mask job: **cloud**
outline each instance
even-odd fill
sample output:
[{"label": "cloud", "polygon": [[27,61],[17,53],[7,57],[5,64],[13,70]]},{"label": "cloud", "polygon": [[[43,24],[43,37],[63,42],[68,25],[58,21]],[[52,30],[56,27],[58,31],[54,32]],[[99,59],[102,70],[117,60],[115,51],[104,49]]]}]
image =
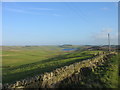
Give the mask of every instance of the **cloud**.
[{"label": "cloud", "polygon": [[108,29],[104,29],[97,33],[94,33],[91,37],[94,43],[99,44],[103,44],[101,45],[108,44],[108,32],[110,35],[111,44],[118,44],[118,32],[113,31],[111,28],[106,28]]},{"label": "cloud", "polygon": [[7,8],[5,8],[9,11],[21,13],[31,13],[31,12],[20,9]]},{"label": "cloud", "polygon": [[56,14],[51,14],[54,16],[60,16],[62,15]]},{"label": "cloud", "polygon": [[100,32],[105,33],[109,33],[114,31],[110,28],[102,28],[104,29]]},{"label": "cloud", "polygon": [[[46,15],[57,16],[61,16],[61,15],[53,13],[49,13],[43,12],[42,13],[29,10],[18,9],[10,8],[6,8],[6,10],[19,13],[28,14],[41,15]],[[43,10],[49,10],[46,8],[41,8],[41,10],[45,9]],[[51,10],[53,9],[48,9]],[[39,7],[39,9],[40,9],[40,8]]]},{"label": "cloud", "polygon": [[112,32],[112,29],[110,28],[106,28],[108,29],[104,29],[97,33],[93,35],[96,39],[106,39],[107,38],[107,34]]},{"label": "cloud", "polygon": [[110,9],[108,7],[104,7],[102,8],[101,9],[101,10],[105,10],[106,11]]},{"label": "cloud", "polygon": [[32,8],[30,9],[37,10],[41,10],[50,11],[55,9],[47,8]]}]

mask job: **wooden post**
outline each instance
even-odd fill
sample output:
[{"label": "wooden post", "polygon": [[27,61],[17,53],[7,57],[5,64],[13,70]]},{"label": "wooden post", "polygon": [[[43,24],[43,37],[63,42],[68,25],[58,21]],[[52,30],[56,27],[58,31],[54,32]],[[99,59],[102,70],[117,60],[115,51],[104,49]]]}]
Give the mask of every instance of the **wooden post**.
[{"label": "wooden post", "polygon": [[110,36],[108,32],[108,51],[110,51]]}]

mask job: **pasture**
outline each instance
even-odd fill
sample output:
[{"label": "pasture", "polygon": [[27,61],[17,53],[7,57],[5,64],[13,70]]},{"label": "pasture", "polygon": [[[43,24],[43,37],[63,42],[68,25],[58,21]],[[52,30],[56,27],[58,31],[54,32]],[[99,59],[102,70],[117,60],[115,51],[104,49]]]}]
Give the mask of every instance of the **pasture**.
[{"label": "pasture", "polygon": [[15,47],[9,46],[5,46],[7,47],[3,47],[2,58],[3,58],[2,62],[3,68],[2,66],[3,74],[3,83],[11,83],[16,81],[17,80],[23,79],[28,77],[32,77],[32,76],[46,72],[48,72],[60,67],[67,65],[83,60],[94,57],[94,53],[95,54],[99,52],[103,52],[101,51],[79,51],[81,50],[76,51],[72,51],[66,52],[67,51],[62,51],[62,49],[65,49],[57,46],[35,46],[25,47],[13,46]]}]

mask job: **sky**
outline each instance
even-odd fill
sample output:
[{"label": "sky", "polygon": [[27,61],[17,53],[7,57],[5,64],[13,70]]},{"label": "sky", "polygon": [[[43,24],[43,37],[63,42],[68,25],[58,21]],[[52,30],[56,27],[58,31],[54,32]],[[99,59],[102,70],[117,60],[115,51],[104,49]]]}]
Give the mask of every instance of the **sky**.
[{"label": "sky", "polygon": [[2,5],[2,23],[3,27],[2,35],[3,45],[60,45],[64,44],[83,45],[104,45],[108,44],[108,41],[107,34],[110,33],[110,36],[111,44],[117,44],[118,42],[118,7],[117,2],[4,2]]}]

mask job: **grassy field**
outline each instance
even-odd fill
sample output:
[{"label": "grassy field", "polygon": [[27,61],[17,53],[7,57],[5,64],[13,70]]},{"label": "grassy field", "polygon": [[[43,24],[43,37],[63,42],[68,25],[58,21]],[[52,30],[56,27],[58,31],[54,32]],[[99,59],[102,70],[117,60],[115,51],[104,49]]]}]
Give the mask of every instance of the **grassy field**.
[{"label": "grassy field", "polygon": [[118,80],[119,82],[118,77],[119,79],[118,72],[118,64],[119,66],[118,61],[120,59],[120,55],[119,57],[120,53],[119,55],[114,56],[109,59],[104,65],[105,66],[99,67],[97,68],[95,72],[94,72],[96,76],[99,80],[100,82],[100,86],[101,84],[102,88],[118,88]]},{"label": "grassy field", "polygon": [[118,78],[120,78],[120,76],[118,76],[118,61],[120,58],[120,54],[118,55],[110,56],[106,59],[109,59],[105,62],[103,63],[105,64],[100,65],[91,72],[88,72],[84,78],[83,76],[81,81],[81,79],[79,79],[81,75],[79,72],[79,74],[75,74],[70,77],[69,77],[62,82],[61,83],[59,87],[68,88],[116,88],[120,87]]},{"label": "grassy field", "polygon": [[60,50],[60,48],[53,46],[55,47],[51,46],[46,46],[34,47],[36,46],[30,47],[21,47],[15,46],[17,47],[8,46],[10,47],[3,47],[2,58],[3,56],[3,67],[12,67],[21,65],[26,64],[27,64],[39,61],[45,59],[50,58],[56,55],[63,54],[64,54],[64,52]]},{"label": "grassy field", "polygon": [[3,59],[3,83],[11,83],[16,81],[17,80],[23,79],[29,77],[46,72],[48,72],[60,67],[71,64],[75,62],[76,62],[90,58],[94,57],[94,54],[99,52],[101,51],[82,51],[84,52],[78,51],[67,52],[60,50],[64,48],[62,48],[55,46],[43,46],[39,47],[35,46],[37,47],[3,47],[3,55],[2,53]]}]

